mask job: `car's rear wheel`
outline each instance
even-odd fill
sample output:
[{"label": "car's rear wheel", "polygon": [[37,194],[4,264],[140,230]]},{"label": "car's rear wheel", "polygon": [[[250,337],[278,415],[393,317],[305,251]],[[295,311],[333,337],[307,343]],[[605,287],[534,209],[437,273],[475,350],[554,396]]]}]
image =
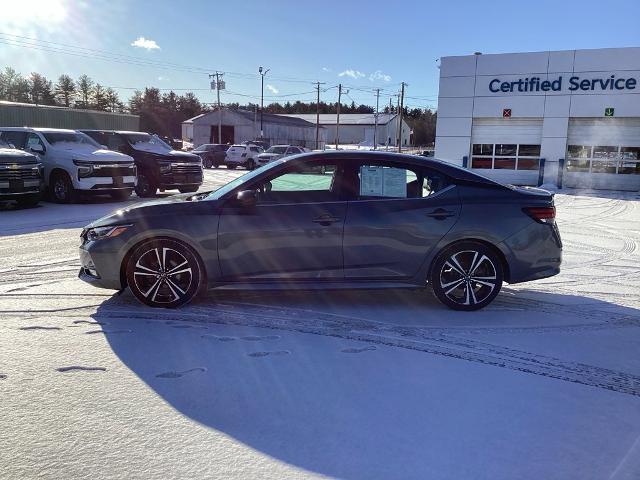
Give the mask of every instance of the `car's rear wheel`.
[{"label": "car's rear wheel", "polygon": [[430,282],[436,296],[442,303],[451,308],[457,310],[471,311],[480,309],[491,303],[500,291],[503,280],[503,269],[501,260],[495,251],[489,247],[481,243],[470,241],[455,244],[441,252],[436,259],[431,269]]},{"label": "car's rear wheel", "polygon": [[155,196],[157,191],[157,186],[153,184],[151,180],[147,176],[143,174],[139,174],[137,178],[137,183],[135,187],[135,191],[138,196],[143,198]]},{"label": "car's rear wheel", "polygon": [[245,168],[248,170],[254,170],[256,167],[255,161],[253,159],[249,159],[245,164]]},{"label": "car's rear wheel", "polygon": [[174,308],[189,302],[198,294],[205,284],[204,270],[197,257],[190,248],[177,240],[161,239],[145,243],[135,248],[128,260],[126,268],[127,283],[134,295],[143,303],[152,307],[165,308]]},{"label": "car's rear wheel", "polygon": [[197,192],[197,191],[199,187],[197,186],[191,186],[193,187],[188,187],[180,188],[179,191],[181,193],[192,193]]}]

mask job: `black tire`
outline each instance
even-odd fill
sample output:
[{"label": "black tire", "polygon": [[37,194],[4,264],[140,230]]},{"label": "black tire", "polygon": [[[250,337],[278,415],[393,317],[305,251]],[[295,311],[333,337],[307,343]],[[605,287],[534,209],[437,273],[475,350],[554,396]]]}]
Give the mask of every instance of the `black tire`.
[{"label": "black tire", "polygon": [[51,176],[50,187],[50,191],[53,202],[65,204],[71,203],[76,199],[77,195],[69,175],[65,172],[58,171]]},{"label": "black tire", "polygon": [[138,174],[137,181],[135,188],[135,191],[138,196],[143,198],[154,197],[157,191],[157,187],[146,175],[142,174]]},{"label": "black tire", "polygon": [[197,192],[197,191],[199,187],[198,186],[194,186],[192,187],[180,188],[179,191],[181,193],[192,193]]},{"label": "black tire", "polygon": [[128,260],[126,267],[127,284],[136,298],[146,305],[157,308],[175,308],[185,304],[192,300],[203,290],[206,284],[206,278],[202,264],[194,252],[182,242],[170,239],[160,239],[147,242],[135,248]]},{"label": "black tire", "polygon": [[429,281],[436,296],[443,304],[454,310],[473,311],[480,309],[491,303],[500,291],[504,277],[502,261],[496,252],[491,248],[481,243],[472,241],[464,241],[455,244],[440,252],[432,265]]},{"label": "black tire", "polygon": [[30,194],[28,195],[24,195],[16,199],[17,205],[21,208],[31,208],[37,206],[41,199],[41,194]]},{"label": "black tire", "polygon": [[207,159],[203,161],[204,168],[209,169],[213,168],[212,167],[212,161],[208,159]]},{"label": "black tire", "polygon": [[248,159],[244,166],[248,170],[253,170],[256,168],[255,161],[252,159]]},{"label": "black tire", "polygon": [[118,190],[110,192],[110,195],[113,200],[118,201],[122,201],[127,200],[130,196],[133,190],[127,189],[123,190]]}]

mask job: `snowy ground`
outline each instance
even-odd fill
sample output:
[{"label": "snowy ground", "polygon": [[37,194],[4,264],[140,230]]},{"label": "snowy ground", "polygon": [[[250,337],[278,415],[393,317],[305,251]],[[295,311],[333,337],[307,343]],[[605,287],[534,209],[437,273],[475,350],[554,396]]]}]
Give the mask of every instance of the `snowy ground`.
[{"label": "snowy ground", "polygon": [[[521,286],[506,286],[492,306],[478,313],[451,312],[422,291],[402,291],[217,293],[180,311],[157,311],[140,306],[131,295],[95,289],[76,279],[80,226],[122,205],[98,201],[76,206],[44,205],[34,210],[0,210],[0,478],[294,478],[309,477],[431,479],[640,479],[640,196],[631,194],[566,192],[556,197],[565,251],[562,275]],[[212,188],[243,172],[207,170],[207,186]]]}]

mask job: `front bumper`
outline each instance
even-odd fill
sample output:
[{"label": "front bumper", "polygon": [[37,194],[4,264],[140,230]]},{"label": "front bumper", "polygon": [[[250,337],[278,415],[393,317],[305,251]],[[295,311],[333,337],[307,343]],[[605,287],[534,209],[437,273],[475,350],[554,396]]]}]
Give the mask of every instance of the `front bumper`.
[{"label": "front bumper", "polygon": [[[81,267],[78,276],[78,278],[96,287],[101,288],[117,290],[122,290],[122,284],[120,276],[120,267],[122,263],[122,257],[119,253],[120,249],[115,246],[109,246],[99,245],[100,241],[96,242],[90,242],[84,241],[79,250],[79,254]],[[122,246],[122,242],[112,239],[110,243],[115,243]]]},{"label": "front bumper", "polygon": [[126,176],[124,177],[90,177],[74,180],[74,188],[78,190],[95,191],[125,189],[134,189],[136,178],[135,176]]}]

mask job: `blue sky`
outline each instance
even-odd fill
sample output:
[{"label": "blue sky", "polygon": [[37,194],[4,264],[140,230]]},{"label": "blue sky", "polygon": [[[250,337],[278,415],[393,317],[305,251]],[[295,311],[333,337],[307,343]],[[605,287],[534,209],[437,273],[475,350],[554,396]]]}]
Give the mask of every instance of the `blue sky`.
[{"label": "blue sky", "polygon": [[[133,88],[192,89],[206,103],[214,100],[213,92],[208,91],[208,70],[226,71],[227,90],[222,97],[224,102],[256,100],[261,92],[257,66],[271,68],[266,78],[265,101],[314,100],[312,81],[326,82],[323,101],[336,101],[339,81],[351,88],[343,101],[374,104],[373,88],[383,88],[381,104],[398,91],[401,80],[407,83],[407,105],[436,107],[438,87],[437,59],[442,56],[471,54],[475,51],[490,53],[633,46],[640,46],[640,1],[453,1],[440,2],[412,1],[244,1],[139,1],[11,0],[3,5],[0,20],[0,67],[11,66],[25,75],[34,70],[54,79],[63,72],[76,77],[84,72],[105,86],[117,87],[122,97],[127,99]],[[182,65],[157,67],[140,63],[159,62]],[[108,61],[103,57],[116,54],[119,62]]]}]

